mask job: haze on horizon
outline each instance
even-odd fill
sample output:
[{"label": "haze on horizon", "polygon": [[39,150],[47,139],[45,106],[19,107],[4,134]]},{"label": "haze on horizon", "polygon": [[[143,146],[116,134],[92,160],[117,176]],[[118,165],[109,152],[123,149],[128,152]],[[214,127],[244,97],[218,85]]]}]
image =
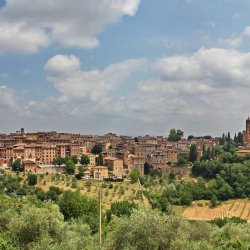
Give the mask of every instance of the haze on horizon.
[{"label": "haze on horizon", "polygon": [[179,128],[185,132],[185,137],[190,134],[218,136],[227,131],[236,132],[244,129],[246,119],[249,115],[250,65],[250,18],[249,14],[250,2],[246,0],[199,1],[195,0],[105,0],[77,0],[73,1],[61,0],[5,0],[0,0],[0,110],[1,121],[0,132],[13,132],[23,127],[28,131],[48,131],[53,130],[86,134],[103,134],[110,131],[118,134],[139,135],[149,134],[166,136],[171,128]]}]

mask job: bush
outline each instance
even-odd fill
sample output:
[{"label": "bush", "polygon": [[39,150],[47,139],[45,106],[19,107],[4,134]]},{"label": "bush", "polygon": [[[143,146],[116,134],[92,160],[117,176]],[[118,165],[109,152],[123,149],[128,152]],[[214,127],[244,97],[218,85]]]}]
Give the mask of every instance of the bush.
[{"label": "bush", "polygon": [[28,184],[32,186],[32,185],[36,185],[37,183],[37,175],[35,174],[29,174],[27,180],[28,180]]},{"label": "bush", "polygon": [[75,181],[73,181],[71,185],[71,188],[77,188],[77,182]]},{"label": "bush", "polygon": [[247,220],[237,217],[232,217],[230,218],[217,218],[213,220],[209,221],[213,224],[221,228],[222,227],[226,225],[228,223],[243,224],[247,223]]},{"label": "bush", "polygon": [[102,183],[101,187],[103,188],[107,188],[107,184],[106,183]]},{"label": "bush", "polygon": [[90,189],[92,185],[92,181],[91,180],[87,180],[86,182],[86,186],[89,188],[90,186]]},{"label": "bush", "polygon": [[122,186],[121,185],[118,191],[119,196],[120,195],[124,195],[125,193],[124,187]]}]

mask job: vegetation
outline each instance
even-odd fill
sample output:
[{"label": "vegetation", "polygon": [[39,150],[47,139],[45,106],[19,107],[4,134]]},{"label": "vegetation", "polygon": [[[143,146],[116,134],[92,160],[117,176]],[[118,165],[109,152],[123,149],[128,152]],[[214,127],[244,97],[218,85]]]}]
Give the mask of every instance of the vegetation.
[{"label": "vegetation", "polygon": [[177,141],[181,140],[182,136],[183,138],[184,132],[179,129],[178,130],[174,129],[171,129],[169,134],[168,136],[168,140],[171,141]]},{"label": "vegetation", "polygon": [[19,161],[18,159],[14,161],[12,165],[12,170],[14,171],[23,172],[24,170],[24,168],[20,161],[20,159]]},{"label": "vegetation", "polygon": [[66,164],[66,172],[71,175],[75,173],[75,169],[76,169],[74,162],[70,159],[68,160],[67,160],[65,164]]},{"label": "vegetation", "polygon": [[35,174],[29,174],[27,180],[28,180],[28,184],[31,185],[36,185],[37,181],[37,175]]},{"label": "vegetation", "polygon": [[86,155],[82,155],[80,161],[81,165],[83,166],[87,166],[90,162],[90,160],[88,156]]},{"label": "vegetation", "polygon": [[[229,249],[248,249],[250,245],[249,235],[250,231],[250,225],[238,218],[224,219],[216,219],[210,223],[204,222],[191,222],[183,218],[171,204],[189,204],[191,200],[203,197],[203,189],[208,188],[205,180],[200,178],[195,183],[182,180],[176,176],[163,176],[153,170],[146,177],[141,179],[143,187],[134,191],[134,195],[140,197],[147,195],[152,206],[143,207],[133,202],[121,201],[110,202],[112,206],[108,209],[103,209],[103,240],[102,249],[106,250],[113,249]],[[55,250],[64,249],[68,250],[89,249],[98,249],[97,231],[98,227],[98,204],[96,199],[83,195],[78,191],[74,192],[69,190],[64,191],[55,186],[50,186],[48,191],[44,191],[40,188],[26,185],[26,178],[18,176],[9,176],[5,174],[0,176],[0,249],[51,249]],[[127,189],[124,183],[107,184],[103,182],[102,188],[109,191],[108,197],[116,193],[126,193]],[[66,176],[67,181],[77,181],[71,176]],[[54,182],[58,181],[61,175],[55,175]],[[42,180],[47,176],[39,176],[37,180]],[[89,181],[90,187],[95,188],[94,184]],[[214,179],[210,178],[208,183]],[[144,195],[141,191],[145,190]]]},{"label": "vegetation", "polygon": [[97,155],[101,153],[102,151],[102,147],[99,145],[94,145],[94,146],[91,151],[92,153]]},{"label": "vegetation", "polygon": [[140,175],[140,172],[137,170],[133,170],[130,175],[132,183],[136,183],[139,179]]},{"label": "vegetation", "polygon": [[[203,147],[203,157],[198,161],[196,145],[191,147],[189,154],[181,154],[178,159],[178,166],[192,166],[192,177],[184,178],[179,175],[171,174],[167,175],[147,164],[144,165],[145,177],[141,177],[139,171],[132,171],[131,176],[131,183],[125,182],[121,179],[114,180],[110,178],[106,179],[101,183],[90,180],[77,179],[72,175],[75,171],[74,158],[56,159],[55,165],[66,163],[67,175],[55,175],[17,174],[0,174],[0,249],[12,250],[23,249],[33,249],[37,250],[48,249],[58,250],[99,249],[107,250],[114,249],[214,249],[250,249],[250,226],[244,218],[248,218],[249,204],[241,200],[230,204],[228,200],[232,198],[250,198],[250,156],[238,157],[235,151],[240,140],[237,134],[233,140],[229,133],[224,138],[224,142],[219,146],[208,148]],[[191,208],[208,209],[223,217],[220,207],[227,206],[231,218],[222,218],[210,217],[211,222],[201,222],[189,221],[180,215],[179,206],[188,206],[193,203]],[[103,241],[102,247],[98,248],[98,219],[99,214],[97,196],[99,188],[103,188],[103,205],[102,209]],[[88,160],[85,157],[84,161],[80,161],[79,174],[83,172]],[[20,162],[13,162],[15,171],[20,171]]]}]

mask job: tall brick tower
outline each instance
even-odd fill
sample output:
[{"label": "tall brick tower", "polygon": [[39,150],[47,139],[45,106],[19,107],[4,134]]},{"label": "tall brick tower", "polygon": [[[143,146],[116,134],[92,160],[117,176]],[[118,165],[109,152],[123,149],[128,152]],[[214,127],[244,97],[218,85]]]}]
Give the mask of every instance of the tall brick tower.
[{"label": "tall brick tower", "polygon": [[246,147],[250,147],[250,119],[248,116],[248,119],[246,121],[246,128],[245,135],[245,139],[244,142],[245,140],[245,145]]}]

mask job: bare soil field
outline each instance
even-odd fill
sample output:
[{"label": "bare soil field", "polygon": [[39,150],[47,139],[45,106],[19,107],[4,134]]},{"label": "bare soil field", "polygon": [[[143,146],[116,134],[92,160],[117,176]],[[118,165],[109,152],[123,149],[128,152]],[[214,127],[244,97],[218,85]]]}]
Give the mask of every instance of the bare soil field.
[{"label": "bare soil field", "polygon": [[230,201],[225,202],[219,206],[214,208],[211,208],[203,203],[196,202],[191,206],[185,209],[182,214],[184,217],[190,220],[203,220],[207,221],[212,220],[216,218],[233,217],[239,217],[243,219],[246,219],[249,223],[250,221],[250,200],[228,200]]}]

